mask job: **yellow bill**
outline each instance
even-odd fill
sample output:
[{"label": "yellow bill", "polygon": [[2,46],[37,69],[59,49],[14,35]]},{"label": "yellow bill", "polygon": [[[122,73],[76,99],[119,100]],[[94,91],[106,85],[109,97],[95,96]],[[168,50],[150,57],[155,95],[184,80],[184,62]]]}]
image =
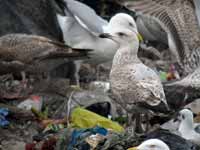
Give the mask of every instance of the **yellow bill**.
[{"label": "yellow bill", "polygon": [[131,147],[133,148],[129,148],[126,150],[137,150],[137,147]]},{"label": "yellow bill", "polygon": [[139,32],[137,35],[138,40],[141,42],[143,41],[143,38]]}]

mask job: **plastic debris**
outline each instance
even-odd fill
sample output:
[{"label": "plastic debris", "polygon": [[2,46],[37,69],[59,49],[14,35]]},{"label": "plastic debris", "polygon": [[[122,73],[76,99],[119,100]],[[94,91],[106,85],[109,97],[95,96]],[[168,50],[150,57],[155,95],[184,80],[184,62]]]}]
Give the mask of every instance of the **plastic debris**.
[{"label": "plastic debris", "polygon": [[112,130],[116,132],[123,132],[124,130],[124,128],[117,123],[112,121],[107,118],[101,116],[85,109],[78,107],[74,109],[71,116],[71,123],[73,127],[82,128],[92,128],[96,126],[104,127],[104,128]]},{"label": "plastic debris", "polygon": [[105,92],[108,92],[110,89],[110,83],[108,82],[98,81],[94,81],[92,82],[91,82],[89,86],[91,90],[95,90],[93,89]]},{"label": "plastic debris", "polygon": [[92,135],[86,138],[85,142],[86,141],[91,147],[90,149],[94,150],[103,139],[104,141],[104,136],[103,136],[99,134],[94,134],[96,135]]},{"label": "plastic debris", "polygon": [[33,108],[38,111],[41,111],[43,102],[41,97],[36,95],[32,95],[31,97],[26,100],[20,103],[17,107],[22,109],[31,110]]},{"label": "plastic debris", "polygon": [[180,76],[177,70],[176,69],[176,68],[172,63],[169,68],[168,74],[169,72],[169,74],[167,78],[168,78],[168,80],[176,79],[180,79]]},{"label": "plastic debris", "polygon": [[51,124],[47,125],[47,126],[43,132],[49,131],[50,130],[56,132],[64,128],[65,127],[64,124]]},{"label": "plastic debris", "polygon": [[82,129],[78,130],[74,130],[72,133],[72,134],[71,138],[70,143],[67,149],[70,150],[75,149],[73,148],[80,149],[87,149],[85,150],[91,149],[91,150],[95,148],[98,144],[98,143],[104,139],[104,135],[105,137],[108,133],[108,131],[104,128],[100,127],[96,127],[94,128]]},{"label": "plastic debris", "polygon": [[4,127],[8,125],[9,125],[9,121],[5,119],[7,118],[5,117],[9,114],[9,110],[6,108],[0,108],[0,127]]},{"label": "plastic debris", "polygon": [[163,71],[159,71],[159,75],[162,82],[166,81],[167,79],[167,73]]},{"label": "plastic debris", "polygon": [[57,139],[55,137],[51,137],[51,138],[46,139],[40,142],[29,143],[25,145],[25,150],[55,150]]}]

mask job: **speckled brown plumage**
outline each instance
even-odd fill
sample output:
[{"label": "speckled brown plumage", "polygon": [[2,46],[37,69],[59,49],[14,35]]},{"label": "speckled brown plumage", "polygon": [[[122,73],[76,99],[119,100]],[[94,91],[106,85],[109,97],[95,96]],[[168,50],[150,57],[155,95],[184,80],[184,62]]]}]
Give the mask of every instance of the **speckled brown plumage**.
[{"label": "speckled brown plumage", "polygon": [[50,39],[41,36],[22,34],[10,34],[4,36],[0,38],[0,70],[0,74],[11,73],[23,71],[35,73],[40,73],[44,72],[49,71],[58,65],[63,63],[65,62],[64,58],[76,59],[82,57],[87,56],[87,50],[83,50],[73,49],[59,42],[50,40]]},{"label": "speckled brown plumage", "polygon": [[176,56],[177,62],[179,63],[183,70],[182,70],[184,74],[187,74],[191,72],[200,65],[200,29],[198,24],[197,17],[195,12],[195,8],[194,4],[192,0],[136,0],[124,0],[120,2],[123,3],[127,8],[141,12],[152,17],[159,23],[160,23],[163,28],[167,33],[171,35],[171,39],[175,44],[176,48],[175,49],[176,52],[174,52]]},{"label": "speckled brown plumage", "polygon": [[[119,44],[119,48],[114,56],[111,70],[110,75],[111,90],[115,98],[116,102],[122,106],[127,112],[128,116],[128,125],[133,124],[132,118],[134,114],[135,115],[140,118],[140,114],[148,112],[148,109],[155,108],[160,105],[164,105],[163,109],[166,110],[168,107],[162,85],[159,76],[150,68],[144,65],[140,60],[137,55],[139,46],[139,40],[137,36],[138,33],[136,23],[134,26],[134,31],[125,29],[118,28],[114,30],[107,36],[114,41]],[[136,126],[138,129],[141,124],[140,119],[136,119]]]}]

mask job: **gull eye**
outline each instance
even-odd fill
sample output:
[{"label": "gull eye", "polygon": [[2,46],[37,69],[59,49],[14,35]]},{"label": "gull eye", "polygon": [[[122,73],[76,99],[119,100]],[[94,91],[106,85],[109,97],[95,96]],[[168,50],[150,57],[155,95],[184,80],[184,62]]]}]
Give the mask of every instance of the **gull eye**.
[{"label": "gull eye", "polygon": [[185,117],[186,116],[182,115],[182,119],[185,119]]},{"label": "gull eye", "polygon": [[132,28],[133,26],[133,25],[130,21],[129,24]]},{"label": "gull eye", "polygon": [[153,144],[148,147],[153,148],[157,147],[155,146],[157,145],[153,145]]},{"label": "gull eye", "polygon": [[122,37],[123,36],[125,36],[125,34],[121,32],[117,33],[117,34]]}]

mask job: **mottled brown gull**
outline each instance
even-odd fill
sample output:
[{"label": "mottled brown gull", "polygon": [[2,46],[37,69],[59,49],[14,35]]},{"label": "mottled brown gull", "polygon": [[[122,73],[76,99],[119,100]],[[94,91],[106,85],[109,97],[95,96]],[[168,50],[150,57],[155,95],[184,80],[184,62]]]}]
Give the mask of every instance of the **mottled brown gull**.
[{"label": "mottled brown gull", "polygon": [[[142,110],[137,106],[141,104],[154,107],[159,105],[162,101],[167,107],[167,103],[165,97],[165,96],[161,82],[159,76],[150,68],[144,65],[140,60],[137,55],[139,46],[139,42],[138,33],[136,26],[134,31],[132,31],[127,29],[117,28],[113,30],[110,34],[105,34],[100,37],[109,38],[119,44],[119,48],[116,53],[114,57],[111,71],[110,76],[111,88],[113,93],[116,97],[116,101],[129,113],[131,117],[135,113],[141,114],[143,110]],[[131,121],[131,119],[128,120]]]},{"label": "mottled brown gull", "polygon": [[[55,41],[49,39],[45,37],[35,35],[21,34],[10,34],[0,37],[0,75],[6,74],[9,73],[17,74],[21,72],[27,72],[35,74],[39,74],[48,73],[54,68],[66,62],[66,59],[77,59],[87,57],[88,50],[74,49],[62,43]],[[25,79],[24,75],[22,79]]]},{"label": "mottled brown gull", "polygon": [[[177,61],[180,67],[182,74],[186,75],[194,71],[200,64],[200,49],[199,51],[200,43],[200,32],[199,28],[200,12],[200,0],[119,0],[119,4],[123,5],[129,9],[140,13],[146,17],[142,19],[146,20],[146,23],[144,24],[149,30],[152,34],[152,29],[159,25],[165,31],[167,35],[167,40],[170,52],[175,56],[174,61]],[[143,28],[143,32],[144,30],[146,28]],[[161,32],[157,34],[159,35],[161,33]]]}]

